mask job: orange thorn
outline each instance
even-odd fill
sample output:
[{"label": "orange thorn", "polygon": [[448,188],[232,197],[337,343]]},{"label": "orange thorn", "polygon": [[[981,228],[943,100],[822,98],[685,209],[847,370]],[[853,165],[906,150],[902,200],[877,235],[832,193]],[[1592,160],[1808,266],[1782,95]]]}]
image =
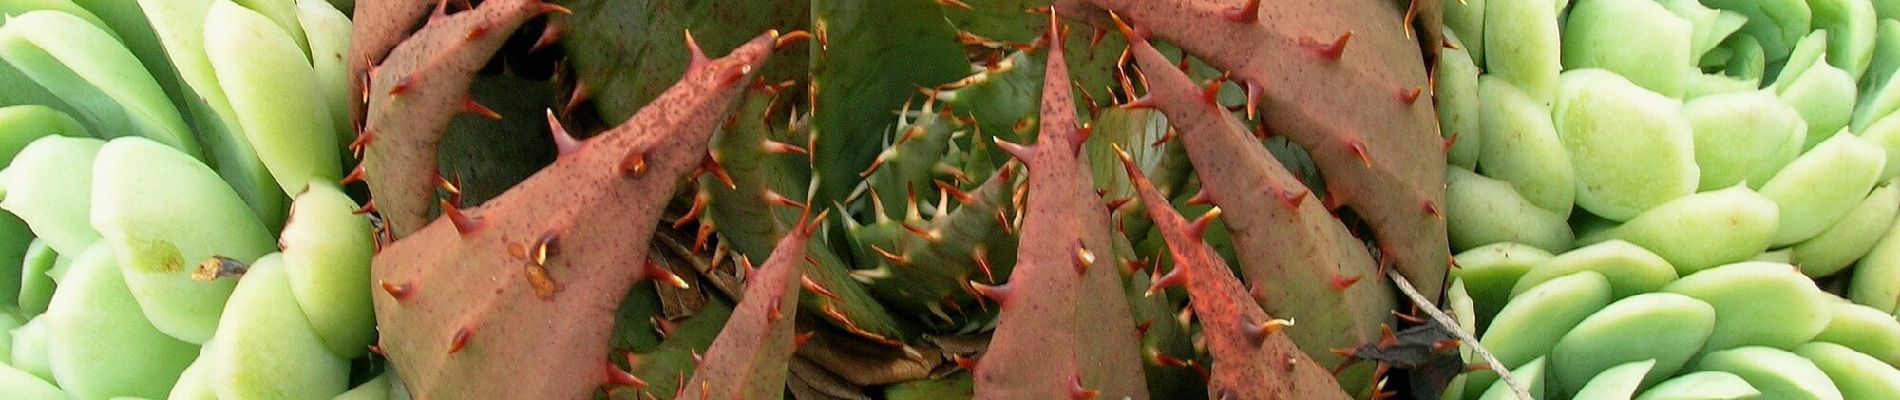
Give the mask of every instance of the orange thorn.
[{"label": "orange thorn", "polygon": [[1225,9],[1222,15],[1227,19],[1236,23],[1249,24],[1257,21],[1259,14],[1260,0],[1248,0],[1243,6]]},{"label": "orange thorn", "polygon": [[605,365],[606,373],[608,376],[608,380],[607,384],[611,385],[632,387],[638,389],[642,389],[647,388],[648,384],[636,376],[626,371],[622,370],[609,360]]},{"label": "orange thorn", "polygon": [[987,259],[987,250],[982,247],[977,247],[972,250],[972,257],[981,271],[990,282],[996,282],[993,272],[992,267]]},{"label": "orange thorn", "polygon": [[1414,87],[1412,88],[1399,90],[1399,100],[1405,104],[1409,105],[1414,104],[1421,96],[1423,91],[1423,87]]},{"label": "orange thorn", "polygon": [[1271,319],[1256,325],[1249,325],[1245,327],[1244,332],[1255,346],[1259,346],[1264,343],[1265,339],[1271,335],[1275,334],[1295,325],[1295,321],[1283,319]]},{"label": "orange thorn", "polygon": [[1349,150],[1364,163],[1367,167],[1371,167],[1372,163],[1369,155],[1369,151],[1365,143],[1357,138],[1353,138],[1348,141],[1347,145]]},{"label": "orange thorn", "polygon": [[544,2],[539,5],[538,10],[541,14],[558,13],[572,15],[572,10],[558,4],[548,3]]},{"label": "orange thorn", "polygon": [[701,168],[709,172],[721,183],[729,189],[736,189],[736,184],[726,170],[708,153],[701,163]]},{"label": "orange thorn", "polygon": [[774,48],[783,48],[800,41],[812,39],[812,34],[806,31],[800,30],[795,30],[779,36],[774,39]]},{"label": "orange thorn", "polygon": [[643,264],[642,278],[652,280],[672,286],[678,289],[689,289],[690,286],[683,278],[660,266],[649,257]]},{"label": "orange thorn", "polygon": [[355,215],[365,215],[376,211],[374,199],[369,199],[371,200],[366,201],[363,206],[356,209],[351,212]]},{"label": "orange thorn", "polygon": [[955,8],[965,10],[969,10],[973,9],[970,5],[961,1],[957,0],[934,0],[939,4],[943,6]]},{"label": "orange thorn", "polygon": [[1084,246],[1079,238],[1073,245],[1073,258],[1074,266],[1078,274],[1085,273],[1095,262],[1096,256]]},{"label": "orange thorn", "polygon": [[591,98],[591,89],[586,83],[577,81],[572,92],[563,107],[562,115],[572,115],[581,103],[586,101]]},{"label": "orange thorn", "polygon": [[1011,288],[1008,284],[992,285],[970,282],[970,288],[978,295],[1000,304],[1007,304],[1008,299],[1011,294]]},{"label": "orange thorn", "polygon": [[702,192],[693,197],[691,206],[687,213],[675,221],[671,226],[676,229],[680,228],[690,223],[698,218],[703,213],[707,206],[709,200],[709,196]]},{"label": "orange thorn", "polygon": [[1082,384],[1080,375],[1074,375],[1070,378],[1069,397],[1070,400],[1091,400],[1100,395],[1100,391],[1085,388]]},{"label": "orange thorn", "polygon": [[453,354],[459,352],[466,346],[472,335],[472,328],[465,326],[457,330],[457,331],[452,338],[448,353]]},{"label": "orange thorn", "polygon": [[636,178],[644,174],[648,167],[645,155],[643,151],[637,151],[628,154],[622,161],[620,166],[623,171],[629,172]]},{"label": "orange thorn", "polygon": [[1181,265],[1177,265],[1166,274],[1161,274],[1159,264],[1151,271],[1151,283],[1144,293],[1144,297],[1151,297],[1155,293],[1171,287],[1185,287],[1189,278],[1185,266]]},{"label": "orange thorn", "polygon": [[501,120],[502,116],[491,109],[477,102],[472,98],[464,98],[462,105],[462,111],[468,113],[483,117],[492,120]]},{"label": "orange thorn", "polygon": [[1025,164],[1029,163],[1029,159],[1035,155],[1034,150],[1031,146],[1013,143],[1004,140],[1000,137],[992,136],[993,141],[998,145],[998,147],[1018,160],[1022,160]]},{"label": "orange thorn", "polygon": [[566,25],[562,23],[557,23],[551,20],[544,28],[542,33],[531,47],[529,52],[537,52],[559,41],[564,35]]},{"label": "orange thorn", "polygon": [[1332,275],[1330,284],[1333,289],[1337,291],[1344,291],[1363,279],[1363,276],[1353,276],[1347,277],[1336,273]]},{"label": "orange thorn", "polygon": [[1309,36],[1302,36],[1300,40],[1302,45],[1314,51],[1319,55],[1325,58],[1333,60],[1338,60],[1342,57],[1347,44],[1352,36],[1352,31],[1347,31],[1339,36],[1329,44],[1325,44],[1313,39]]},{"label": "orange thorn", "polygon": [[809,275],[801,277],[801,284],[804,289],[811,292],[834,301],[842,301],[841,297],[835,293],[825,288],[811,279]]},{"label": "orange thorn", "polygon": [[802,147],[790,144],[768,140],[765,140],[762,146],[765,152],[773,154],[795,154],[807,157],[811,156],[809,151]]},{"label": "orange thorn", "polygon": [[1292,209],[1297,209],[1301,205],[1311,192],[1311,189],[1302,188],[1290,190],[1288,189],[1281,188],[1276,189],[1277,197],[1281,200],[1283,204]]},{"label": "orange thorn", "polygon": [[[1251,120],[1255,118],[1259,100],[1264,94],[1264,86],[1253,79],[1248,79],[1245,86],[1246,94],[1246,117]],[[1260,125],[1264,131],[1264,122]],[[1252,0],[1257,4],[1259,0]]]},{"label": "orange thorn", "polygon": [[364,180],[365,176],[365,171],[363,166],[359,164],[351,170],[351,172],[339,181],[339,185],[348,185],[355,182],[360,182]]},{"label": "orange thorn", "polygon": [[1201,96],[1203,101],[1209,104],[1218,106],[1218,97],[1223,85],[1228,78],[1224,75],[1209,81],[1203,85],[1203,90]]},{"label": "orange thorn", "polygon": [[1191,205],[1204,205],[1211,204],[1211,194],[1204,188],[1203,188],[1188,199],[1186,204]]},{"label": "orange thorn", "polygon": [[1423,204],[1423,209],[1427,214],[1437,218],[1444,218],[1441,210],[1435,203],[1427,199]]},{"label": "orange thorn", "polygon": [[763,195],[767,203],[773,205],[796,208],[807,208],[804,203],[798,201],[784,196],[772,190],[766,190]]},{"label": "orange thorn", "polygon": [[359,133],[349,145],[348,148],[356,158],[362,158],[367,146],[375,136],[373,131],[365,129]]},{"label": "orange thorn", "polygon": [[381,288],[394,299],[400,301],[410,297],[414,291],[414,285],[411,283],[396,284],[385,281],[378,281]]},{"label": "orange thorn", "polygon": [[871,245],[873,252],[893,265],[904,266],[908,266],[912,263],[908,256],[897,254],[876,245]]}]

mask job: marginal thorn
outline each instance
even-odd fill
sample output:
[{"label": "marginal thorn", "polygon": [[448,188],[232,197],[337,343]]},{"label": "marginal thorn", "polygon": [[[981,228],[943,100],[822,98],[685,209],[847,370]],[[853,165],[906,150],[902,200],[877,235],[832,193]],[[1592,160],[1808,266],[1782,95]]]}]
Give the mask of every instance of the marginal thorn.
[{"label": "marginal thorn", "polygon": [[396,300],[400,301],[409,298],[414,292],[414,284],[410,283],[403,283],[399,284],[386,281],[380,281],[379,286],[389,295]]},{"label": "marginal thorn", "polygon": [[690,286],[683,278],[660,266],[649,258],[643,262],[641,278],[654,281],[680,289],[689,289]]},{"label": "marginal thorn", "polygon": [[1427,200],[1422,203],[1422,208],[1425,213],[1436,218],[1443,219],[1444,217],[1441,209],[1431,200]]},{"label": "marginal thorn", "polygon": [[945,181],[937,180],[933,182],[941,192],[950,197],[956,199],[959,203],[968,204],[975,200],[973,196],[966,192],[956,187],[955,185]]},{"label": "marginal thorn", "polygon": [[484,224],[480,217],[472,216],[466,214],[452,203],[445,199],[439,201],[444,215],[451,221],[458,233],[466,237],[480,231]]},{"label": "marginal thorn", "polygon": [[479,103],[472,98],[464,98],[462,105],[462,111],[471,114],[492,120],[500,120],[504,117],[498,113],[494,111],[490,108]]},{"label": "marginal thorn", "polygon": [[1156,293],[1171,287],[1180,287],[1184,286],[1189,278],[1186,269],[1182,266],[1178,265],[1166,274],[1160,274],[1158,263],[1153,269],[1151,276],[1151,283],[1144,293],[1144,297],[1151,297]]},{"label": "marginal thorn", "polygon": [[1222,209],[1217,206],[1212,208],[1204,214],[1193,221],[1187,226],[1186,230],[1189,235],[1197,240],[1203,238],[1207,229],[1212,222],[1220,217],[1222,213]]},{"label": "marginal thorn", "polygon": [[586,142],[575,138],[563,125],[557,117],[554,111],[550,108],[546,110],[546,117],[550,130],[553,141],[556,146],[559,155],[563,156],[572,154],[579,150]]},{"label": "marginal thorn", "polygon": [[400,96],[410,90],[413,86],[413,75],[400,80],[387,91],[387,95],[394,97]]},{"label": "marginal thorn", "polygon": [[1366,145],[1363,141],[1356,138],[1352,138],[1346,143],[1349,151],[1355,156],[1360,159],[1365,166],[1370,167],[1372,166],[1372,162],[1370,158],[1369,151]]},{"label": "marginal thorn", "polygon": [[1330,43],[1323,43],[1309,36],[1302,36],[1300,41],[1303,46],[1307,47],[1323,58],[1334,60],[1338,60],[1342,57],[1346,47],[1353,34],[1351,30],[1343,33]]},{"label": "marginal thorn", "polygon": [[995,282],[995,277],[991,266],[987,258],[987,250],[982,247],[977,247],[972,250],[972,257],[981,271],[990,282]]},{"label": "marginal thorn", "polygon": [[[1264,85],[1252,79],[1248,79],[1245,83],[1246,97],[1245,107],[1246,111],[1246,115],[1249,120],[1255,119],[1259,100],[1264,94]],[[1253,0],[1257,4],[1257,0]]]},{"label": "marginal thorn", "polygon": [[939,5],[964,10],[972,10],[973,8],[968,4],[958,0],[935,0]]},{"label": "marginal thorn", "polygon": [[769,322],[779,322],[784,316],[782,308],[781,296],[775,295],[773,297],[769,307],[767,316]]},{"label": "marginal thorn", "polygon": [[1122,108],[1127,109],[1150,109],[1158,107],[1158,102],[1151,95],[1143,95],[1121,105]]},{"label": "marginal thorn", "polygon": [[362,182],[365,178],[365,171],[363,166],[360,164],[351,170],[351,172],[339,181],[339,185],[347,185],[356,182]]},{"label": "marginal thorn", "polygon": [[1363,279],[1363,275],[1348,276],[1344,276],[1337,273],[1334,273],[1330,279],[1330,287],[1337,291],[1343,292]]},{"label": "marginal thorn", "polygon": [[1204,187],[1202,189],[1188,199],[1186,203],[1188,205],[1204,205],[1211,204],[1212,201],[1210,192]]},{"label": "marginal thorn", "polygon": [[1220,107],[1218,100],[1220,92],[1227,78],[1223,76],[1209,81],[1202,87],[1201,100],[1206,103],[1216,107]]},{"label": "marginal thorn", "polygon": [[1010,285],[1006,284],[994,285],[994,286],[974,282],[970,282],[970,288],[978,295],[1000,304],[1007,304],[1012,291]]},{"label": "marginal thorn", "polygon": [[1260,346],[1268,336],[1275,334],[1295,325],[1294,320],[1282,319],[1271,319],[1256,325],[1249,325],[1245,327],[1245,333],[1251,342],[1256,346]]},{"label": "marginal thorn", "polygon": [[978,361],[976,358],[959,354],[953,354],[951,357],[953,363],[966,370],[974,371],[978,365]]},{"label": "marginal thorn", "polygon": [[809,32],[802,30],[795,30],[776,37],[774,40],[774,48],[783,48],[797,42],[810,39],[813,37]]},{"label": "marginal thorn", "polygon": [[453,354],[457,353],[466,347],[472,335],[473,331],[472,327],[464,326],[456,331],[456,333],[452,336],[448,353]]},{"label": "marginal thorn", "polygon": [[366,201],[362,207],[353,210],[353,214],[358,215],[365,215],[376,211],[374,199],[369,199],[371,200]]},{"label": "marginal thorn", "polygon": [[1399,90],[1398,98],[1401,102],[1407,105],[1415,104],[1418,99],[1422,96],[1423,90],[1423,86],[1419,87],[1415,87]]},{"label": "marginal thorn", "polygon": [[1011,156],[1028,164],[1030,159],[1033,157],[1035,152],[1033,148],[1027,145],[1018,144],[1006,141],[998,136],[992,136],[992,138],[999,148],[1010,154]]},{"label": "marginal thorn", "polygon": [[543,14],[558,13],[572,15],[572,10],[558,4],[543,2],[538,6],[538,11]]},{"label": "marginal thorn", "polygon": [[690,30],[684,30],[684,37],[685,44],[689,52],[689,62],[688,71],[698,70],[704,66],[710,64],[710,60],[703,51],[697,42]]},{"label": "marginal thorn", "polygon": [[808,291],[834,301],[842,301],[843,299],[838,295],[814,281],[808,276],[801,276],[801,284],[802,288]]},{"label": "marginal thorn", "polygon": [[1100,390],[1086,389],[1082,384],[1080,375],[1072,375],[1069,382],[1068,394],[1069,400],[1090,400],[1094,399],[1100,395]]},{"label": "marginal thorn", "polygon": [[876,245],[870,245],[873,252],[890,264],[900,266],[907,266],[911,265],[911,261],[909,257],[905,255],[897,254]]},{"label": "marginal thorn", "polygon": [[1291,209],[1296,209],[1301,205],[1311,192],[1311,190],[1303,187],[1294,189],[1280,188],[1274,189],[1276,193],[1276,197],[1280,199],[1282,203]]},{"label": "marginal thorn", "polygon": [[794,349],[801,348],[815,336],[816,331],[809,331],[807,332],[799,333],[794,336]]},{"label": "marginal thorn", "polygon": [[680,228],[699,218],[706,208],[710,198],[704,191],[693,196],[692,204],[686,214],[676,220],[672,225],[673,228]]},{"label": "marginal thorn", "polygon": [[541,34],[530,48],[530,52],[537,52],[545,48],[558,42],[565,34],[565,30],[566,24],[557,22],[551,20],[544,28]]},{"label": "marginal thorn", "polygon": [[762,144],[763,150],[768,153],[775,154],[793,154],[808,157],[811,155],[808,150],[799,146],[781,142],[766,140]]},{"label": "marginal thorn", "polygon": [[608,377],[607,385],[618,386],[632,387],[636,389],[643,389],[648,386],[647,382],[624,370],[622,370],[611,361],[605,362],[605,371]]},{"label": "marginal thorn", "polygon": [[1248,24],[1256,22],[1259,16],[1260,0],[1247,0],[1243,6],[1225,9],[1222,16],[1235,23]]},{"label": "marginal thorn", "polygon": [[700,168],[705,171],[711,173],[711,175],[730,190],[736,190],[736,184],[728,173],[715,158],[714,159],[709,152],[702,161]]},{"label": "marginal thorn", "polygon": [[766,190],[763,195],[767,204],[785,207],[800,208],[800,209],[807,208],[805,204],[799,201],[790,198],[771,190]]}]

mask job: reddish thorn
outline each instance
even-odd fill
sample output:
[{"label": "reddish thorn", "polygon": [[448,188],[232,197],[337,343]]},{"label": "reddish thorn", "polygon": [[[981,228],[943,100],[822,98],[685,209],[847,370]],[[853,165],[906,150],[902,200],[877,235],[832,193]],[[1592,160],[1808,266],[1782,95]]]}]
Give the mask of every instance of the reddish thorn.
[{"label": "reddish thorn", "polygon": [[993,141],[997,144],[999,148],[1010,154],[1014,158],[1021,160],[1026,164],[1028,163],[1030,158],[1034,157],[1035,151],[1031,146],[1008,142],[997,136],[992,136]]},{"label": "reddish thorn", "polygon": [[491,109],[477,102],[472,98],[464,98],[462,105],[462,111],[468,113],[483,117],[492,120],[501,120],[502,116]]},{"label": "reddish thorn", "polygon": [[1398,344],[1398,340],[1391,326],[1382,324],[1381,329],[1381,339],[1376,343],[1376,348],[1383,349],[1388,349]]},{"label": "reddish thorn", "polygon": [[450,347],[447,352],[450,354],[455,354],[462,350],[468,343],[472,334],[472,327],[464,326],[456,331],[451,340]]},{"label": "reddish thorn", "polygon": [[1219,218],[1222,213],[1222,209],[1217,206],[1210,209],[1209,211],[1193,221],[1187,227],[1187,234],[1197,240],[1202,239],[1207,229],[1213,220]]},{"label": "reddish thorn", "polygon": [[553,111],[550,107],[545,113],[550,130],[552,139],[556,146],[559,155],[566,155],[571,154],[579,150],[585,142],[577,139],[566,130]]},{"label": "reddish thorn", "polygon": [[374,137],[374,132],[366,129],[360,132],[349,145],[348,148],[356,158],[362,158],[364,152],[367,146]]},{"label": "reddish thorn", "polygon": [[1151,275],[1151,283],[1144,293],[1144,297],[1151,297],[1156,293],[1171,287],[1185,287],[1189,278],[1188,273],[1184,265],[1176,265],[1169,273],[1160,275],[1159,266],[1153,269]]},{"label": "reddish thorn", "polygon": [[951,356],[953,362],[960,367],[966,370],[974,371],[978,365],[978,360],[975,358],[966,356],[959,354],[955,354]]},{"label": "reddish thorn", "polygon": [[386,92],[388,95],[393,97],[402,95],[412,88],[414,76],[406,77],[400,80]]},{"label": "reddish thorn", "polygon": [[1422,96],[1423,91],[1423,87],[1414,87],[1412,88],[1400,90],[1398,97],[1401,102],[1407,105],[1415,104],[1418,99]]},{"label": "reddish thorn", "polygon": [[1129,198],[1121,198],[1110,200],[1106,202],[1106,208],[1111,212],[1117,212],[1135,199],[1131,197]]},{"label": "reddish thorn", "polygon": [[1098,27],[1093,30],[1089,40],[1089,46],[1092,48],[1097,47],[1105,38],[1108,31],[1105,29]]},{"label": "reddish thorn", "polygon": [[1152,95],[1144,95],[1121,105],[1122,108],[1127,109],[1150,109],[1158,107],[1158,101],[1154,99]]},{"label": "reddish thorn", "polygon": [[801,30],[795,30],[774,38],[774,48],[783,48],[797,42],[810,39],[813,37],[809,32]]},{"label": "reddish thorn", "polygon": [[389,293],[389,297],[401,301],[416,293],[416,285],[412,283],[395,284],[388,281],[380,281],[384,293]]},{"label": "reddish thorn", "polygon": [[484,224],[480,217],[470,216],[465,213],[447,200],[440,200],[440,204],[444,214],[449,218],[458,232],[465,237],[473,234],[477,232],[482,228]]},{"label": "reddish thorn", "polygon": [[910,223],[899,223],[900,227],[923,240],[934,243],[940,241],[942,236],[927,229],[909,224]]},{"label": "reddish thorn", "polygon": [[779,206],[797,208],[807,208],[805,204],[796,200],[784,196],[772,190],[766,190],[763,195],[768,204]]},{"label": "reddish thorn", "polygon": [[1445,351],[1459,348],[1461,344],[1458,339],[1446,339],[1444,340],[1437,341],[1432,344],[1432,352],[1443,352]]},{"label": "reddish thorn", "polygon": [[1082,384],[1080,375],[1072,375],[1070,379],[1068,392],[1070,400],[1090,400],[1094,399],[1100,395],[1100,391],[1085,388]]},{"label": "reddish thorn", "polygon": [[958,188],[953,184],[943,181],[933,181],[940,191],[952,198],[956,199],[960,203],[966,204],[975,201],[974,197],[968,193]]},{"label": "reddish thorn", "polygon": [[684,30],[684,37],[685,44],[689,53],[689,62],[688,71],[697,70],[710,63],[710,60],[702,50],[696,41],[690,30]]},{"label": "reddish thorn", "polygon": [[1312,191],[1303,187],[1296,189],[1275,188],[1276,195],[1284,205],[1291,209],[1297,209],[1301,205]]},{"label": "reddish thorn", "polygon": [[577,82],[572,92],[563,107],[562,115],[572,115],[581,103],[586,101],[591,98],[591,88],[584,82]]},{"label": "reddish thorn", "polygon": [[564,35],[566,25],[562,23],[558,23],[551,20],[544,28],[542,33],[531,47],[529,52],[537,52],[559,41]]},{"label": "reddish thorn", "polygon": [[1202,86],[1201,100],[1211,105],[1218,106],[1218,97],[1223,85],[1226,81],[1226,77],[1224,76],[1211,80]]},{"label": "reddish thorn", "polygon": [[1338,60],[1342,57],[1347,44],[1352,36],[1352,31],[1347,31],[1339,36],[1329,44],[1322,43],[1309,36],[1301,36],[1300,41],[1301,45],[1307,47],[1322,57],[1332,60]]},{"label": "reddish thorn", "polygon": [[472,41],[478,40],[486,35],[491,28],[491,24],[486,21],[481,22],[469,30],[465,37],[465,40]]},{"label": "reddish thorn", "polygon": [[969,10],[973,9],[970,5],[958,0],[934,0],[940,5],[965,10]]},{"label": "reddish thorn", "polygon": [[680,228],[690,223],[698,218],[705,211],[710,196],[703,192],[694,196],[692,202],[691,206],[687,213],[675,221],[671,226],[676,229]]},{"label": "reddish thorn", "polygon": [[541,14],[558,13],[567,14],[571,15],[573,11],[561,5],[543,2],[538,6],[538,10]]},{"label": "reddish thorn", "polygon": [[[1246,93],[1246,117],[1251,120],[1255,118],[1259,99],[1264,95],[1264,85],[1260,84],[1250,78],[1246,83],[1245,87]],[[1261,123],[1261,130],[1264,131],[1264,123]],[[1258,0],[1253,0],[1257,4]]]},{"label": "reddish thorn", "polygon": [[1248,24],[1258,21],[1260,0],[1248,0],[1243,6],[1225,9],[1222,15],[1227,19],[1235,23]]},{"label": "reddish thorn", "polygon": [[1489,371],[1493,370],[1491,365],[1487,362],[1479,362],[1466,365],[1463,370],[1466,372],[1470,372]]},{"label": "reddish thorn", "polygon": [[605,363],[605,370],[608,377],[607,385],[632,387],[638,389],[642,389],[647,388],[648,384],[636,376],[626,371],[622,370],[610,360]]},{"label": "reddish thorn", "polygon": [[1390,313],[1396,318],[1407,323],[1416,324],[1421,324],[1427,321],[1425,318],[1394,310]]},{"label": "reddish thorn", "polygon": [[1072,153],[1079,154],[1083,147],[1084,142],[1090,137],[1091,137],[1093,132],[1092,125],[1085,125],[1085,126],[1074,128],[1074,134],[1071,138]]},{"label": "reddish thorn", "polygon": [[1366,167],[1371,167],[1372,163],[1370,159],[1369,150],[1364,142],[1356,138],[1352,138],[1347,141],[1348,150],[1352,152],[1355,156],[1359,158]]},{"label": "reddish thorn", "polygon": [[1417,0],[1411,0],[1403,17],[1401,30],[1404,32],[1407,39],[1412,39],[1412,31],[1411,27],[1418,16],[1419,7],[1422,2]]},{"label": "reddish thorn", "polygon": [[816,331],[810,331],[794,335],[794,349],[801,348],[815,336]]},{"label": "reddish thorn", "polygon": [[908,256],[897,254],[884,249],[882,247],[875,245],[871,245],[873,252],[891,264],[899,266],[908,266],[911,262]]},{"label": "reddish thorn", "polygon": [[726,170],[708,153],[701,163],[701,167],[705,170],[711,172],[715,178],[729,189],[736,189],[736,185]]},{"label": "reddish thorn", "polygon": [[1442,146],[1441,151],[1448,153],[1458,141],[1462,134],[1461,132],[1457,133],[1454,133],[1442,140]]},{"label": "reddish thorn", "polygon": [[1434,217],[1442,219],[1444,217],[1439,207],[1434,202],[1427,200],[1423,203],[1422,207],[1425,213]]},{"label": "reddish thorn", "polygon": [[1271,319],[1256,325],[1248,325],[1244,327],[1244,333],[1255,347],[1263,344],[1267,337],[1280,332],[1295,325],[1294,321],[1282,319]]},{"label": "reddish thorn", "polygon": [[1013,228],[1010,223],[1005,210],[998,209],[994,214],[994,218],[998,226],[1003,232],[1006,235],[1014,235]]},{"label": "reddish thorn", "polygon": [[970,288],[978,295],[991,300],[999,304],[1007,304],[1011,293],[1011,288],[1009,284],[992,285],[970,282]]},{"label": "reddish thorn", "polygon": [[782,296],[774,295],[768,311],[768,322],[778,322],[783,318],[782,307]]},{"label": "reddish thorn", "polygon": [[1351,276],[1349,277],[1334,273],[1331,278],[1330,286],[1336,291],[1344,291],[1363,279],[1362,275]]},{"label": "reddish thorn", "polygon": [[990,282],[996,282],[992,268],[987,258],[987,250],[981,247],[978,247],[972,250],[972,257],[981,271]]},{"label": "reddish thorn", "polygon": [[764,151],[773,154],[796,154],[801,156],[810,157],[809,151],[802,147],[790,144],[768,140],[765,140],[762,145]]},{"label": "reddish thorn", "polygon": [[364,180],[365,176],[365,171],[363,166],[359,164],[351,170],[351,172],[339,181],[339,185],[348,185],[355,182],[360,182]]},{"label": "reddish thorn", "polygon": [[373,354],[380,356],[384,356],[386,354],[380,344],[380,343],[368,345],[367,347],[367,351]]},{"label": "reddish thorn", "polygon": [[642,279],[653,280],[660,283],[672,286],[678,289],[689,289],[690,286],[683,278],[660,266],[650,258],[643,263]]},{"label": "reddish thorn", "polygon": [[1118,13],[1111,11],[1110,16],[1116,28],[1130,43],[1131,47],[1138,45],[1146,46],[1145,36],[1143,32],[1127,23],[1121,17]]},{"label": "reddish thorn", "polygon": [[1204,188],[1203,188],[1188,199],[1186,204],[1191,205],[1204,205],[1211,204],[1211,194]]},{"label": "reddish thorn", "polygon": [[1058,53],[1062,51],[1064,46],[1064,37],[1058,16],[1054,4],[1048,7],[1049,13],[1049,24],[1046,32],[1050,45],[1050,51],[1053,53]]},{"label": "reddish thorn", "polygon": [[364,203],[364,205],[352,211],[354,215],[365,215],[376,211],[374,199],[370,199]]},{"label": "reddish thorn", "polygon": [[813,280],[808,276],[801,276],[801,284],[804,289],[811,292],[834,301],[841,301],[842,299],[839,295],[825,288]]},{"label": "reddish thorn", "polygon": [[635,178],[642,176],[648,167],[645,155],[643,151],[630,152],[620,163],[621,171],[630,173]]}]

